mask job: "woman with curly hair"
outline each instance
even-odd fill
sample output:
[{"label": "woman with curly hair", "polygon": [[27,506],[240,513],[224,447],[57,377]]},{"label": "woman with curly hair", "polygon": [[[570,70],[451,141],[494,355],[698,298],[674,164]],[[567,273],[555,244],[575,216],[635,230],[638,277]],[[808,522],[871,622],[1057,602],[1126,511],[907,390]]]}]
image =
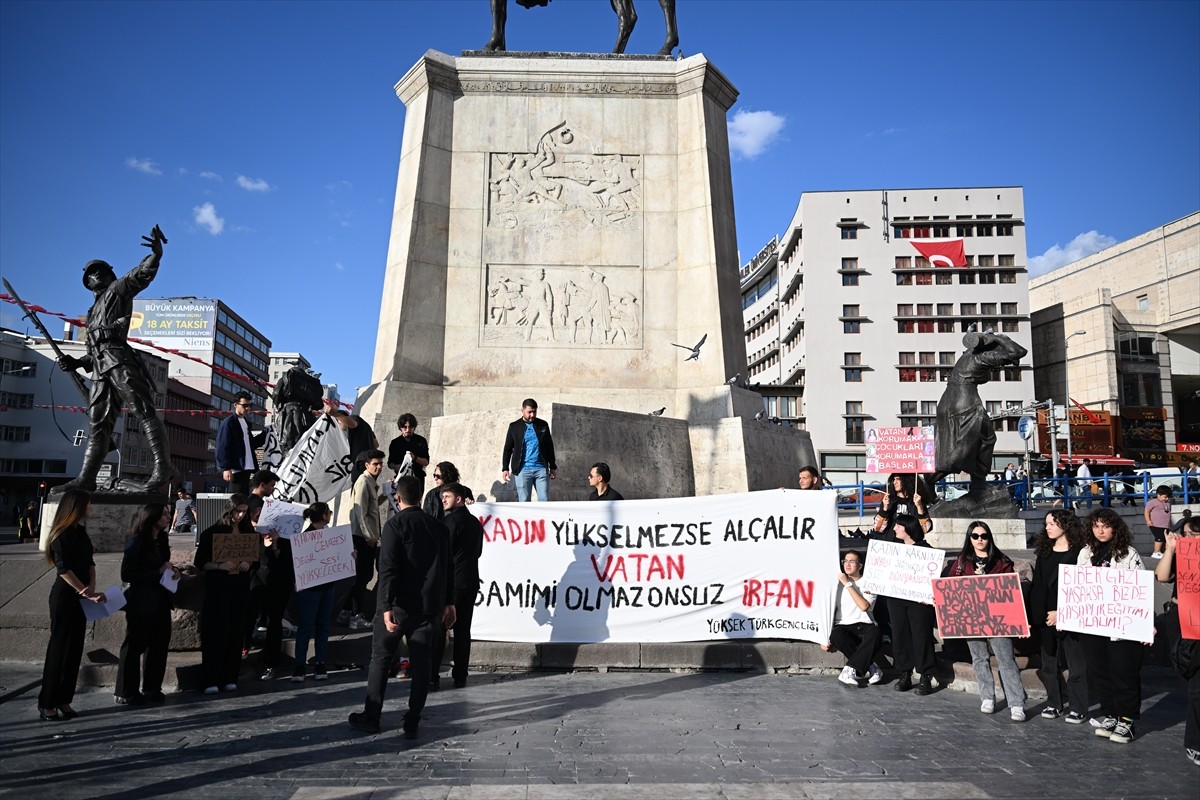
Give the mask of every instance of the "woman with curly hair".
[{"label": "woman with curly hair", "polygon": [[[1076,565],[1083,545],[1084,532],[1080,521],[1072,511],[1054,508],[1045,515],[1043,528],[1035,540],[1035,558],[1028,610],[1033,635],[1039,646],[1042,661],[1037,675],[1047,690],[1047,705],[1040,715],[1046,719],[1054,719],[1066,713],[1066,723],[1081,724],[1087,719],[1088,697],[1084,643],[1080,633],[1057,630],[1058,579],[1061,565]],[[1070,677],[1064,681],[1062,674],[1065,665]],[[1070,712],[1066,712],[1065,698],[1069,703]]]},{"label": "woman with curly hair", "polygon": [[[121,567],[121,578],[127,584],[125,613],[127,630],[121,649],[114,698],[118,705],[142,705],[148,702],[163,703],[162,685],[166,670],[171,631],[172,594],[161,583],[164,574],[171,572],[177,580],[180,572],[171,562],[171,550],[167,531],[171,520],[171,507],[162,503],[151,503],[142,506],[133,525],[132,534],[125,547]],[[144,654],[145,669],[140,668]]]},{"label": "woman with curly hair", "polygon": [[[990,663],[989,646],[995,655],[1011,717],[1014,722],[1023,722],[1026,718],[1024,708],[1026,697],[1014,655],[1012,638],[1006,637],[966,638],[981,699],[981,713],[990,714],[995,711],[995,683]],[[975,520],[967,526],[967,534],[960,554],[943,572],[943,577],[956,577],[1014,572],[1014,564],[995,543],[991,528],[983,520]]]},{"label": "woman with curly hair", "polygon": [[438,520],[442,520],[445,515],[442,503],[442,492],[443,488],[459,482],[460,477],[459,472],[453,463],[445,461],[436,464],[433,470],[434,487],[425,494],[422,503],[422,510],[427,514]]},{"label": "woman with curly hair", "polygon": [[[1144,649],[1142,643],[1094,635],[1084,635],[1089,680],[1097,694],[1100,707],[1096,735],[1117,743],[1130,743],[1135,736],[1135,721],[1139,718],[1142,697],[1140,675]],[[1090,513],[1084,523],[1086,539],[1078,558],[1078,565],[1115,569],[1136,570],[1144,569],[1142,559],[1132,545],[1132,535],[1123,519],[1111,509],[1101,508]]]}]

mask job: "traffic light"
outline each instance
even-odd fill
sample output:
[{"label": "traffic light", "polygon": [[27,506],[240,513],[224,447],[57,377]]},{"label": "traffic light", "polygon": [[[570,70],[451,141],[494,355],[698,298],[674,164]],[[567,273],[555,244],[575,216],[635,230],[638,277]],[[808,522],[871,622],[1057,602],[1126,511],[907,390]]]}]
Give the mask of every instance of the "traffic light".
[{"label": "traffic light", "polygon": [[47,487],[46,481],[40,481],[38,485],[39,496],[44,495]]}]

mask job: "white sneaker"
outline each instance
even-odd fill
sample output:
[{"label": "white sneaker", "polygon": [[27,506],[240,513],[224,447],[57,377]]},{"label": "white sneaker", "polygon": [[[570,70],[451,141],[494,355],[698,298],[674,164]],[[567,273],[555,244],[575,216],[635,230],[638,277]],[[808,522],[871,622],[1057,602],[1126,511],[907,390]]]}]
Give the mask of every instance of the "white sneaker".
[{"label": "white sneaker", "polygon": [[203,694],[208,695],[216,695],[219,691],[219,687],[215,685],[207,687],[203,690]]},{"label": "white sneaker", "polygon": [[1024,707],[1011,707],[1011,719],[1015,722],[1022,722],[1026,721],[1026,716]]},{"label": "white sneaker", "polygon": [[995,710],[995,703],[994,699],[985,699],[981,701],[980,711],[985,714],[992,714]]},{"label": "white sneaker", "polygon": [[878,666],[872,663],[869,667],[868,672],[868,685],[875,685],[879,683],[883,680],[883,672]]},{"label": "white sneaker", "polygon": [[839,675],[838,680],[843,683],[850,686],[858,687],[858,682],[855,669],[848,665],[844,667]]}]

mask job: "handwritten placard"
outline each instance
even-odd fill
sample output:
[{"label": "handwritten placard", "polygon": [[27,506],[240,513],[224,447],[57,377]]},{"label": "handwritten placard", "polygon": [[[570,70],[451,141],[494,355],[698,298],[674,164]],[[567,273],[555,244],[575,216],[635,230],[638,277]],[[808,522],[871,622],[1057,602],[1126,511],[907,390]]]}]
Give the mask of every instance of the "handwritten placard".
[{"label": "handwritten placard", "polygon": [[857,582],[864,590],[880,595],[928,603],[933,602],[932,580],[940,575],[946,554],[941,549],[874,540],[870,540],[868,546],[863,579]]},{"label": "handwritten placard", "polygon": [[935,471],[935,437],[933,425],[905,427],[871,428],[866,431],[866,472],[879,474],[896,472],[913,473],[930,473]]},{"label": "handwritten placard", "polygon": [[295,576],[295,586],[297,591],[354,576],[355,568],[351,530],[349,524],[323,529],[298,532],[291,537],[292,554]]},{"label": "handwritten placard", "polygon": [[939,629],[943,638],[1029,637],[1029,628],[1019,576],[1014,573],[1005,573],[932,579],[933,601]]},{"label": "handwritten placard", "polygon": [[307,507],[297,503],[293,503],[269,497],[264,499],[264,503],[257,523],[255,527],[259,533],[273,531],[283,538],[291,539],[294,534],[298,533],[303,529],[304,523],[303,514]]},{"label": "handwritten placard", "polygon": [[1181,537],[1176,540],[1175,556],[1176,584],[1182,637],[1200,640],[1200,538],[1188,537]]},{"label": "handwritten placard", "polygon": [[1132,641],[1149,642],[1153,640],[1153,594],[1154,574],[1149,570],[1061,565],[1058,586],[1057,625],[1058,629]]},{"label": "handwritten placard", "polygon": [[212,559],[215,563],[234,562],[254,562],[259,560],[260,537],[255,534],[237,533],[213,534]]}]

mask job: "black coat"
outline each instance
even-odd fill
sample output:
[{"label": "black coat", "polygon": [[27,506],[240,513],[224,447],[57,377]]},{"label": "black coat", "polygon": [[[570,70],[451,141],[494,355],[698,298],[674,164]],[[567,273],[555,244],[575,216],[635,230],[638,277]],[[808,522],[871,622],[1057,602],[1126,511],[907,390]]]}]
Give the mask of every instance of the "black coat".
[{"label": "black coat", "polygon": [[172,607],[172,594],[160,583],[163,565],[170,562],[170,546],[167,532],[163,530],[153,540],[137,535],[126,544],[121,565],[121,580],[129,585],[125,592],[126,605],[124,609],[127,615],[152,615],[164,608]]},{"label": "black coat", "polygon": [[482,554],[484,534],[481,522],[464,506],[452,510],[447,514],[443,521],[450,533],[450,549],[453,562],[454,591],[458,594],[468,594],[473,595],[477,592],[480,582],[478,562]]},{"label": "black coat", "polygon": [[[509,470],[514,474],[520,473],[524,465],[525,455],[525,420],[521,418],[511,423],[507,432],[502,459],[502,470]],[[553,442],[548,422],[539,418],[534,418],[532,422],[542,458],[550,470],[557,470]]]},{"label": "black coat", "polygon": [[453,605],[453,574],[450,569],[449,532],[445,526],[416,507],[408,507],[398,512],[383,527],[379,557],[379,572],[376,589],[378,606],[384,610],[393,609],[414,617],[438,617],[447,605]]}]

